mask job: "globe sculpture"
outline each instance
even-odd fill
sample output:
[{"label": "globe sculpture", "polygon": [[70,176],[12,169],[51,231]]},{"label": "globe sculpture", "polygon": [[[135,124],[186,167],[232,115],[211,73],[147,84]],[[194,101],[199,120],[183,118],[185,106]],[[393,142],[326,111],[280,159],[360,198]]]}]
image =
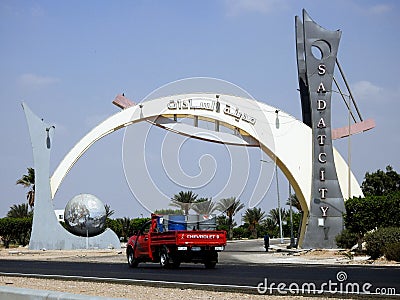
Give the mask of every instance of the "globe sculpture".
[{"label": "globe sculpture", "polygon": [[71,199],[67,204],[65,208],[64,214],[64,218],[67,228],[70,232],[80,236],[94,236],[102,232],[105,226],[106,216],[106,211],[103,202],[93,195],[89,194],[80,194]]}]

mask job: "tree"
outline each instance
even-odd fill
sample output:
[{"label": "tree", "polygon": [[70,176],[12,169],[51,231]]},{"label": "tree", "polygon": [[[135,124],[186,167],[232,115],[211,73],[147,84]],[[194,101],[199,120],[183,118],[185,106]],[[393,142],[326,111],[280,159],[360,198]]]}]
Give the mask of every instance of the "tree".
[{"label": "tree", "polygon": [[[293,212],[292,215],[293,229],[293,233],[294,237],[296,237],[300,229],[301,220],[302,216],[302,212]],[[290,216],[289,212],[288,212],[283,222],[283,236],[291,236],[291,223]]]},{"label": "tree", "polygon": [[400,227],[400,191],[383,196],[368,196],[364,198],[360,197],[355,197],[348,199],[345,203],[346,213],[344,217],[345,226],[350,232],[358,234],[358,243],[360,251],[361,249],[361,244],[365,235],[367,232],[376,228],[393,227]]},{"label": "tree", "polygon": [[[271,209],[268,215],[268,218],[270,218],[276,226],[279,226],[279,209],[277,208],[273,208],[275,209]],[[281,208],[281,220],[283,220],[288,216],[288,212],[285,209]]]},{"label": "tree", "polygon": [[153,212],[154,214],[163,215],[182,215],[183,213],[181,209],[158,209]]},{"label": "tree", "polygon": [[262,229],[266,234],[267,232],[270,237],[275,237],[279,236],[279,229],[278,224],[269,217],[268,217],[262,221],[261,224]]},{"label": "tree", "polygon": [[232,198],[228,198],[220,199],[217,205],[216,206],[216,210],[221,211],[219,212],[225,213],[228,218],[228,238],[230,241],[233,237],[233,218],[235,214],[239,211],[244,208],[244,204],[241,203],[240,200],[236,200],[236,197],[230,197]]},{"label": "tree", "polygon": [[243,217],[243,221],[249,224],[249,229],[251,233],[251,237],[255,238],[259,237],[257,235],[257,227],[260,223],[262,221],[265,219],[265,212],[260,210],[262,209],[254,207],[253,209],[247,209]]},{"label": "tree", "polygon": [[21,178],[16,181],[16,184],[20,184],[29,189],[27,193],[27,199],[28,203],[31,208],[34,206],[35,190],[35,174],[34,169],[29,167],[28,169],[27,167],[28,174],[23,175]]},{"label": "tree", "polygon": [[171,200],[172,203],[169,205],[173,206],[178,207],[182,210],[183,210],[185,215],[188,215],[189,211],[193,206],[193,203],[195,203],[198,196],[199,195],[195,194],[191,191],[183,192],[185,191],[181,191],[177,194],[175,194]]},{"label": "tree", "polygon": [[358,249],[361,250],[363,238],[366,233],[371,230],[377,227],[377,218],[378,211],[376,211],[377,201],[379,202],[379,198],[383,198],[382,197],[369,197],[365,198],[359,197],[355,197],[348,199],[345,203],[346,213],[344,217],[345,226],[349,231],[358,235]]},{"label": "tree", "polygon": [[0,219],[0,236],[2,237],[2,241],[5,247],[8,248],[11,242],[16,242],[24,247],[28,243],[32,226],[32,218],[13,218],[7,217]]},{"label": "tree", "polygon": [[208,215],[213,213],[217,208],[215,204],[212,200],[213,199],[208,200],[207,198],[200,198],[199,200],[195,202],[192,208],[197,214],[203,214]]},{"label": "tree", "polygon": [[130,221],[130,230],[131,230],[130,234],[134,233],[135,231],[139,231],[142,227],[147,221],[152,220],[149,218],[135,218]]},{"label": "tree", "polygon": [[392,227],[400,227],[400,176],[390,165],[386,167],[386,171],[379,170],[371,173],[367,172],[361,187],[366,198],[358,197],[349,198],[345,203],[346,212],[344,216],[345,228],[351,233],[357,234],[358,238],[358,248],[361,250],[362,243],[367,232],[377,228]]},{"label": "tree", "polygon": [[25,204],[20,204],[18,205],[14,204],[14,205],[10,207],[10,209],[7,214],[7,217],[14,218],[23,218],[32,217],[32,212],[29,212],[29,208],[28,204],[24,203]]},{"label": "tree", "polygon": [[394,171],[392,167],[388,165],[385,172],[379,169],[375,172],[371,173],[367,172],[365,175],[364,180],[362,184],[362,190],[365,196],[380,196],[389,194],[400,190],[400,174]]},{"label": "tree", "polygon": [[110,205],[106,204],[104,205],[105,207],[106,215],[106,219],[111,218],[109,217],[115,213],[115,211],[111,209]]},{"label": "tree", "polygon": [[302,209],[300,202],[297,197],[296,194],[291,194],[286,202],[286,205],[289,206],[290,206],[290,200],[292,203],[292,207],[296,208],[299,212],[303,210]]},{"label": "tree", "polygon": [[125,242],[131,235],[132,235],[133,231],[131,224],[131,219],[126,217],[122,218],[116,219],[120,224],[122,229],[121,236]]},{"label": "tree", "polygon": [[217,230],[222,230],[229,231],[228,218],[224,215],[219,215],[217,218],[216,222],[217,224]]}]

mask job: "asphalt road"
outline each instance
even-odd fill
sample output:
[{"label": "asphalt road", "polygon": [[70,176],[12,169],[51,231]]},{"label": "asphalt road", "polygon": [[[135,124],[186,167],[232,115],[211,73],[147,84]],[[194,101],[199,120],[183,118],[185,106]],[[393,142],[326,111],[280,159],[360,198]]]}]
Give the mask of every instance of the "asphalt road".
[{"label": "asphalt road", "polygon": [[155,284],[182,283],[193,283],[207,287],[218,286],[232,289],[236,288],[256,290],[256,286],[260,285],[260,290],[269,293],[273,291],[277,293],[276,288],[280,286],[282,291],[287,292],[294,291],[298,288],[313,289],[329,291],[358,291],[362,292],[363,288],[368,293],[400,294],[400,268],[396,267],[356,266],[289,265],[283,265],[265,264],[261,265],[229,264],[218,264],[216,269],[205,269],[203,265],[184,264],[178,269],[160,269],[159,264],[140,264],[138,268],[132,269],[125,263],[93,263],[71,262],[41,261],[4,260],[0,261],[0,274],[20,273],[25,274],[76,276],[104,279],[110,281],[115,279],[122,280],[127,283],[144,280],[151,281]]}]

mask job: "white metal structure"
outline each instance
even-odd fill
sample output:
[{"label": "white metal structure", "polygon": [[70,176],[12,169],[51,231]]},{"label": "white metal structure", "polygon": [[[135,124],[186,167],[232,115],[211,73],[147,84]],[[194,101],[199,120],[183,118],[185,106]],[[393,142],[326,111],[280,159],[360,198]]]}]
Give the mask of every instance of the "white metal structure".
[{"label": "white metal structure", "polygon": [[[290,182],[301,204],[304,214],[302,232],[300,238],[300,246],[303,237],[310,205],[312,170],[312,135],[311,128],[283,111],[277,113],[277,109],[261,102],[236,96],[201,93],[176,95],[154,99],[127,108],[113,115],[94,128],[75,145],[60,163],[51,177],[50,183],[52,199],[56,193],[62,181],[80,157],[99,139],[117,130],[141,121],[149,121],[157,125],[178,133],[196,137],[196,127],[187,126],[174,122],[174,117],[191,117],[195,120],[199,118],[236,129],[240,136],[232,135],[220,132],[215,132],[224,142],[246,146],[253,146],[257,144],[264,152],[274,160]],[[339,183],[343,195],[348,195],[348,166],[340,154],[334,148],[334,157]],[[362,195],[361,189],[355,177],[351,173],[351,196],[358,196]]]}]

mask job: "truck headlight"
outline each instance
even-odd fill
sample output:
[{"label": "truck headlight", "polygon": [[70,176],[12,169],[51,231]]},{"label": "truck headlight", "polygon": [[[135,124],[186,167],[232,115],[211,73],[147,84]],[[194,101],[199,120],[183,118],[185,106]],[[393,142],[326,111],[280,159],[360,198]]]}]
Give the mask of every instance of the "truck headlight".
[{"label": "truck headlight", "polygon": [[187,247],[185,246],[178,246],[177,249],[179,251],[183,251],[187,250]]}]

